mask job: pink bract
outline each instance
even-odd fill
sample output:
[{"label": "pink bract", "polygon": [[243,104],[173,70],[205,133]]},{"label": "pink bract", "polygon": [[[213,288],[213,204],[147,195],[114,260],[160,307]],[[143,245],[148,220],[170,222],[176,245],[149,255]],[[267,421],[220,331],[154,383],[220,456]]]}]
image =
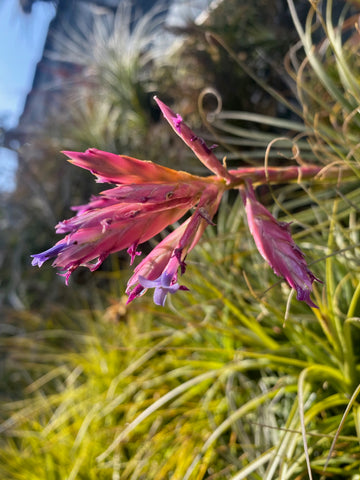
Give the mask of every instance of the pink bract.
[{"label": "pink bract", "polygon": [[297,293],[297,299],[304,301],[311,307],[317,308],[317,305],[309,298],[312,290],[312,285],[315,280],[319,281],[309,269],[306,263],[302,252],[292,239],[289,229],[289,224],[278,222],[264,206],[256,199],[251,183],[250,182],[245,186],[244,200],[246,213],[250,231],[255,241],[257,247],[261,255],[271,267],[276,275],[284,277],[287,282]]}]

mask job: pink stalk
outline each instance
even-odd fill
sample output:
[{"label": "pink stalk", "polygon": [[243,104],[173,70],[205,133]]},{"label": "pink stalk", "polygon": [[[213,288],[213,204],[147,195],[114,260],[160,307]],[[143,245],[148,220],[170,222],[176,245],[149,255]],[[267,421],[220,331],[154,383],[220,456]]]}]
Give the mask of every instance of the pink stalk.
[{"label": "pink stalk", "polygon": [[306,164],[302,165],[295,165],[283,167],[242,167],[237,169],[229,170],[229,172],[233,178],[230,184],[227,185],[227,188],[235,188],[249,181],[254,184],[275,183],[285,183],[294,181],[311,180],[315,180],[318,176],[318,181],[324,184],[325,181],[330,180],[346,179],[353,176],[353,172],[349,169],[336,167],[326,168],[322,166],[311,164]]}]

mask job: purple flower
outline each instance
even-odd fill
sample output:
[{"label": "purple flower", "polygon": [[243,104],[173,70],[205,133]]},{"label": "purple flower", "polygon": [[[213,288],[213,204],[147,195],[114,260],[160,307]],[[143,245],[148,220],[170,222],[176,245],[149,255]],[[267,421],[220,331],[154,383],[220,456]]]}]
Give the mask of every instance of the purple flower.
[{"label": "purple flower", "polygon": [[67,244],[63,242],[60,242],[55,245],[49,249],[41,253],[32,255],[30,256],[33,258],[32,263],[33,266],[37,266],[41,267],[42,266],[44,262],[55,257],[59,254],[65,249],[67,248]]},{"label": "purple flower", "polygon": [[142,276],[138,276],[138,280],[140,285],[146,289],[151,288],[155,288],[154,296],[153,298],[156,305],[164,306],[167,294],[170,293],[172,294],[177,292],[180,289],[184,289],[184,287],[179,285],[177,282],[174,282],[174,277],[166,272],[164,272],[155,280],[149,280]]}]

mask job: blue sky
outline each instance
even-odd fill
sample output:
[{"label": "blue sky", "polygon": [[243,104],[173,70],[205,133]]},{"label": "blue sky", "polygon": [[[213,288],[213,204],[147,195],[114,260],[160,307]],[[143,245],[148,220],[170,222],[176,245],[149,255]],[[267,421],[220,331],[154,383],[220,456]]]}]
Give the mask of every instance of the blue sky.
[{"label": "blue sky", "polygon": [[[41,1],[35,3],[31,14],[25,14],[20,10],[19,0],[0,0],[0,124],[8,128],[15,126],[22,111],[27,94],[31,88],[36,65],[42,56],[43,48],[49,23],[54,15],[54,7],[50,4]],[[0,168],[2,173],[0,177],[0,190],[11,190],[14,186],[14,173],[17,163],[16,154],[0,147]]]}]

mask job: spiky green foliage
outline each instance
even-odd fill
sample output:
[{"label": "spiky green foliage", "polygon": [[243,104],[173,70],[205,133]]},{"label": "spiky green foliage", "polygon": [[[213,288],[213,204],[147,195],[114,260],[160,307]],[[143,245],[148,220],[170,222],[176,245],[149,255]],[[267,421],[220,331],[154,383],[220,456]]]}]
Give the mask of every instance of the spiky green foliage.
[{"label": "spiky green foliage", "polygon": [[[55,51],[50,53],[51,57],[59,61],[71,63],[79,72],[66,90],[62,105],[63,119],[57,123],[62,123],[61,142],[67,137],[67,142],[76,143],[81,148],[86,148],[91,145],[101,149],[113,151],[140,149],[146,136],[150,117],[150,92],[154,90],[152,78],[152,66],[159,54],[159,43],[155,40],[163,30],[164,13],[160,4],[142,16],[135,15],[130,2],[121,2],[115,14],[112,13],[94,16],[90,30],[87,19],[76,28],[70,26],[55,38]],[[69,129],[66,128],[65,119]]]},{"label": "spiky green foliage", "polygon": [[[327,162],[346,163],[356,171],[359,162],[358,151],[358,134],[360,126],[358,111],[358,106],[360,98],[358,48],[358,38],[359,34],[356,28],[356,18],[355,11],[349,19],[349,6],[345,5],[342,12],[338,13],[338,18],[334,21],[333,0],[327,1],[323,8],[324,15],[319,10],[320,6],[314,4],[303,28],[297,16],[294,3],[290,0],[289,7],[306,55],[299,60],[294,49],[291,56],[292,71],[297,84],[298,93],[305,123],[311,126],[314,136],[312,142],[312,150],[323,163],[325,154]],[[317,34],[321,36],[321,40],[314,44],[314,38]]]},{"label": "spiky green foliage", "polygon": [[[240,198],[231,206],[223,205],[218,217],[217,228],[213,228],[188,263],[188,284],[192,292],[172,297],[172,303],[163,312],[155,309],[147,298],[136,308],[125,309],[123,302],[113,297],[113,306],[58,313],[48,318],[50,330],[40,327],[42,320],[24,315],[28,331],[21,334],[9,325],[6,341],[8,384],[21,381],[26,385],[24,398],[4,401],[1,406],[2,430],[0,473],[3,479],[30,478],[157,478],[292,479],[307,473],[302,432],[304,428],[313,474],[323,472],[331,442],[339,435],[326,471],[335,478],[353,478],[360,458],[358,439],[357,402],[353,399],[340,433],[340,422],[359,381],[359,334],[356,325],[359,306],[357,281],[358,267],[348,271],[344,269],[351,257],[356,258],[351,249],[325,260],[326,242],[319,242],[317,230],[308,229],[305,243],[297,239],[303,248],[316,242],[317,249],[310,252],[323,260],[313,267],[319,276],[328,280],[327,286],[316,289],[319,312],[293,301],[285,322],[285,305],[289,291],[285,285],[272,288],[277,279],[261,262],[244,225]],[[348,244],[342,217],[334,241],[338,248]],[[326,209],[326,202],[319,202],[314,212]],[[309,211],[301,219],[310,221],[313,213]],[[337,282],[329,282],[335,271]]]}]

